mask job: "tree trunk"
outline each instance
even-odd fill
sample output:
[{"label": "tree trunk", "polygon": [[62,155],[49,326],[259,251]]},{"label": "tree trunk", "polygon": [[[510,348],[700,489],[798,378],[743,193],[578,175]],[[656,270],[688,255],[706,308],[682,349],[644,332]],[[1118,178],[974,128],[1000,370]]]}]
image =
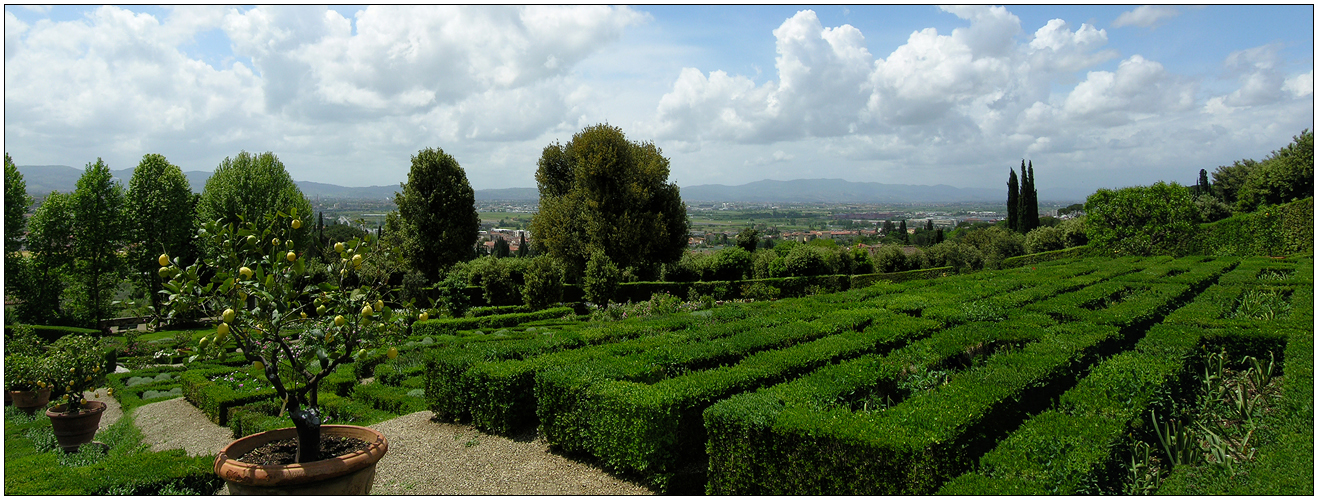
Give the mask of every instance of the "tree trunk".
[{"label": "tree trunk", "polygon": [[289,403],[289,412],[296,429],[298,438],[295,462],[300,463],[312,462],[320,459],[321,423],[319,415],[307,409],[302,408],[296,397],[292,397]]}]

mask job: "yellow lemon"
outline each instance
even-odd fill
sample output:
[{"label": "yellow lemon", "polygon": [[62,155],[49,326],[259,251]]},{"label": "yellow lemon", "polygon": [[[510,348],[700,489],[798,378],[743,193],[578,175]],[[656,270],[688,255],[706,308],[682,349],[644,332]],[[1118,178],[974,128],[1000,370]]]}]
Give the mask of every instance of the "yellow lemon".
[{"label": "yellow lemon", "polygon": [[202,337],[199,341],[199,347],[204,350],[209,343],[209,339],[206,337]]},{"label": "yellow lemon", "polygon": [[361,310],[361,315],[364,317],[369,317],[373,315],[374,311],[370,305],[365,305]]},{"label": "yellow lemon", "polygon": [[424,311],[422,311],[418,316],[418,320],[420,321],[424,321],[428,320],[428,313]]},{"label": "yellow lemon", "polygon": [[305,311],[304,311],[300,313],[300,317],[303,319],[307,319],[307,315]]},{"label": "yellow lemon", "polygon": [[280,239],[277,237],[271,239],[272,246],[276,246],[276,247],[280,245]]},{"label": "yellow lemon", "polygon": [[319,315],[324,315],[326,308],[324,305],[321,305],[316,308],[316,313]]},{"label": "yellow lemon", "polygon": [[226,323],[231,323],[234,321],[236,313],[233,309],[229,308],[223,312],[222,316],[222,320]]},{"label": "yellow lemon", "polygon": [[390,347],[388,351],[387,350],[387,355],[389,359],[396,359],[398,355],[398,351],[396,347]]},{"label": "yellow lemon", "polygon": [[378,298],[375,304],[375,310],[379,311],[383,311],[384,307],[383,301],[379,299]]},{"label": "yellow lemon", "polygon": [[294,229],[298,229],[302,226],[302,222],[298,219],[293,219],[291,223],[292,228]]},{"label": "yellow lemon", "polygon": [[249,279],[253,276],[253,272],[249,267],[244,266],[239,269],[239,274],[245,279]]},{"label": "yellow lemon", "polygon": [[170,267],[160,267],[158,272],[159,276],[163,279],[168,279],[172,273]]},{"label": "yellow lemon", "polygon": [[217,326],[217,335],[225,335],[229,332],[230,328],[228,323],[222,323]]},{"label": "yellow lemon", "polygon": [[336,242],[334,246],[335,251],[340,253],[344,252],[344,246],[342,242]]},{"label": "yellow lemon", "polygon": [[346,322],[345,318],[341,315],[337,315],[334,320],[335,325],[340,327],[343,326]]},{"label": "yellow lemon", "polygon": [[291,251],[288,251],[286,255],[287,261],[291,262],[295,261],[297,257],[295,252]]},{"label": "yellow lemon", "polygon": [[159,264],[162,266],[168,266],[169,264],[169,257],[165,254],[161,254],[158,259]]},{"label": "yellow lemon", "polygon": [[254,367],[259,370],[263,370],[264,368],[264,364],[260,361],[255,361],[253,364]]},{"label": "yellow lemon", "polygon": [[359,267],[361,265],[363,258],[361,254],[357,254],[352,257],[352,262],[355,267]]}]

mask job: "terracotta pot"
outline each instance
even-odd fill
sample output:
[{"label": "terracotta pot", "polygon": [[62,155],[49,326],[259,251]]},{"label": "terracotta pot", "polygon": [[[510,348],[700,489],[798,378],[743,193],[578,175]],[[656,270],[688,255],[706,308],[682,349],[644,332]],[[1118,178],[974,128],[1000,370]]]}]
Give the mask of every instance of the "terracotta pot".
[{"label": "terracotta pot", "polygon": [[35,413],[36,410],[45,408],[48,404],[51,391],[49,388],[32,391],[8,391],[14,406],[30,415]]},{"label": "terracotta pot", "polygon": [[227,484],[230,495],[359,495],[369,494],[375,475],[375,465],[388,451],[388,442],[382,433],[365,427],[345,425],[326,425],[321,427],[321,435],[357,438],[367,442],[369,448],[349,454],[312,462],[287,465],[260,466],[237,461],[238,457],[269,442],[297,438],[296,428],[286,428],[254,434],[235,441],[221,450],[215,461],[214,470]]},{"label": "terracotta pot", "polygon": [[98,430],[100,419],[106,408],[105,403],[98,401],[88,401],[83,408],[75,413],[67,414],[62,412],[66,406],[65,404],[56,405],[46,411],[46,415],[50,418],[52,427],[57,440],[63,450],[69,453],[76,452],[81,445],[91,442]]}]

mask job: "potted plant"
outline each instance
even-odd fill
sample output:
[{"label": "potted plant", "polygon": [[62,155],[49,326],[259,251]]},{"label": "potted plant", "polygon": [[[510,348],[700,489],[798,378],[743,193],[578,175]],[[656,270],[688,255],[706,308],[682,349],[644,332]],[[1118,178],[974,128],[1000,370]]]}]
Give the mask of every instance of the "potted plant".
[{"label": "potted plant", "polygon": [[[168,318],[193,314],[219,319],[214,335],[201,338],[194,359],[225,356],[227,345],[236,344],[243,356],[264,374],[292,419],[294,427],[251,435],[231,443],[218,454],[214,469],[228,484],[231,493],[274,494],[366,494],[373,480],[375,463],[386,454],[388,443],[383,435],[366,427],[327,425],[318,405],[318,384],[341,364],[365,353],[385,332],[399,328],[407,321],[382,303],[388,277],[373,280],[359,271],[367,256],[374,254],[373,261],[396,265],[393,254],[370,236],[334,244],[340,260],[330,265],[332,283],[310,283],[303,256],[298,255],[287,235],[301,226],[295,211],[287,216],[281,212],[266,218],[263,224],[208,222],[198,232],[198,237],[215,250],[213,256],[183,268],[163,254],[160,258]],[[271,443],[290,439],[296,442],[295,452],[281,463],[265,465],[244,461],[243,455]],[[359,449],[341,456],[321,456],[322,439],[327,440],[360,439]]]},{"label": "potted plant", "polygon": [[85,400],[85,393],[94,390],[105,383],[106,375],[105,360],[96,341],[87,335],[68,335],[57,340],[53,345],[48,357],[43,362],[47,364],[54,399],[62,402],[46,410],[57,440],[65,452],[76,452],[81,445],[91,442],[97,431],[101,417],[107,406],[103,402]]},{"label": "potted plant", "polygon": [[41,359],[43,351],[40,339],[29,325],[16,324],[11,328],[12,334],[5,339],[4,377],[6,388],[6,398],[22,411],[32,415],[38,409],[44,409],[48,403],[50,395],[49,378]]}]

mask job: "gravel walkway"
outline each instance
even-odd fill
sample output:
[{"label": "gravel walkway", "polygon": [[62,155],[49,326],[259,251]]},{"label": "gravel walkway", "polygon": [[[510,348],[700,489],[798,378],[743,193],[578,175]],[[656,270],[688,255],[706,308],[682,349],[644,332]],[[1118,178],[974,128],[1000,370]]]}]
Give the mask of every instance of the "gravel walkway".
[{"label": "gravel walkway", "polygon": [[[391,447],[379,464],[372,493],[388,495],[623,495],[654,494],[650,489],[614,477],[598,469],[548,452],[548,446],[543,440],[521,441],[483,433],[471,427],[430,421],[432,412],[422,411],[369,426],[384,433]],[[138,407],[134,414],[134,421],[153,450],[182,448],[192,455],[214,455],[233,439],[230,429],[216,425],[182,397]],[[108,410],[102,426],[110,419]]]}]

